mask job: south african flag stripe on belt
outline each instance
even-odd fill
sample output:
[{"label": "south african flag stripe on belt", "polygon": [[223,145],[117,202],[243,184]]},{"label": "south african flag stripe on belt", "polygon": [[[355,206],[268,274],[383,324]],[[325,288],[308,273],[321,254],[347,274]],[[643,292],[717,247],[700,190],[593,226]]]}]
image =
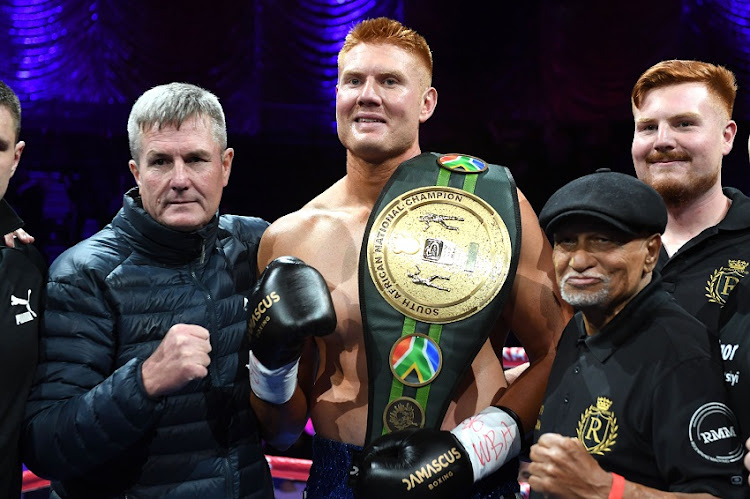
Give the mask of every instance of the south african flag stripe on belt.
[{"label": "south african flag stripe on belt", "polygon": [[440,364],[440,354],[436,345],[426,337],[414,335],[402,338],[394,347],[392,352],[391,361],[393,368],[393,372],[403,381],[418,384],[427,383],[435,376]]},{"label": "south african flag stripe on belt", "polygon": [[474,172],[480,172],[486,169],[486,164],[477,158],[466,155],[445,155],[440,158],[441,165],[453,171]]}]

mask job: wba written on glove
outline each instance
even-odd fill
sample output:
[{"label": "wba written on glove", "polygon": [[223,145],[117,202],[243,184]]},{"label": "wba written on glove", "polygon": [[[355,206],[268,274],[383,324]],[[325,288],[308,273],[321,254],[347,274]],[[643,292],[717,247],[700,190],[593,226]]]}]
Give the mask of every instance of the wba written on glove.
[{"label": "wba written on glove", "polygon": [[250,339],[250,378],[252,391],[261,399],[278,405],[289,400],[294,393],[298,363],[306,338],[330,334],[336,327],[336,316],[330,294],[324,279],[317,270],[294,257],[287,256],[274,259],[265,269],[248,300],[248,332]]},{"label": "wba written on glove", "polygon": [[522,429],[517,417],[509,408],[491,407],[463,421],[450,432],[433,429],[406,430],[385,435],[369,444],[354,461],[350,473],[350,484],[357,499],[388,499],[406,496],[410,499],[438,499],[468,496],[473,483],[491,474],[520,452]]}]

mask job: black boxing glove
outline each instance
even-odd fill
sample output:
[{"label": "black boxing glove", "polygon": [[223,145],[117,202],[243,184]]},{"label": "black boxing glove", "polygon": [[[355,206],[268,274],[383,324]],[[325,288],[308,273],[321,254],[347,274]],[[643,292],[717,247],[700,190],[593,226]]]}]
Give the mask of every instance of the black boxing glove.
[{"label": "black boxing glove", "polygon": [[377,439],[364,449],[360,457],[354,462],[350,473],[351,483],[355,499],[377,499],[406,497],[413,499],[467,497],[467,493],[473,482],[473,474],[470,460],[463,446],[451,432],[424,428],[423,429],[405,430],[387,434]]},{"label": "black boxing glove", "polygon": [[334,331],[336,324],[336,316],[328,287],[320,273],[297,258],[285,256],[274,260],[266,267],[248,300],[248,333],[250,340],[250,380],[253,391],[261,399],[271,403],[280,404],[289,400],[294,393],[299,359],[307,337],[327,335]]},{"label": "black boxing glove", "polygon": [[380,499],[392,497],[407,497],[414,499],[466,497],[472,484],[497,470],[520,452],[523,432],[520,422],[512,409],[492,406],[463,421],[450,432],[426,428],[391,433],[378,438],[365,448],[350,468],[350,483],[357,499]]}]

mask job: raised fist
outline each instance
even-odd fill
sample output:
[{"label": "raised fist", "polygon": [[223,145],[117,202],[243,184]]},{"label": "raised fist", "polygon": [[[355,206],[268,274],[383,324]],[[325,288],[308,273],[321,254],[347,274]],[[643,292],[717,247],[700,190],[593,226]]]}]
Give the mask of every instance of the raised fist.
[{"label": "raised fist", "polygon": [[209,331],[201,326],[188,324],[176,324],[169,329],[164,338],[155,351],[142,365],[142,375],[144,387],[149,396],[158,397],[171,394],[183,387],[192,380],[205,377],[208,373],[208,366],[210,362],[209,353],[211,349]]}]

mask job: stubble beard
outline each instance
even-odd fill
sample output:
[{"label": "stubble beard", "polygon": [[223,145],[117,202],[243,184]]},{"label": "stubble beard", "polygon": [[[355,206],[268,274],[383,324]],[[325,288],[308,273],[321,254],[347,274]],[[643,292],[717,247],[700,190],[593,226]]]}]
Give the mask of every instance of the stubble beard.
[{"label": "stubble beard", "polygon": [[610,292],[609,285],[611,280],[607,277],[600,277],[601,281],[601,288],[597,291],[589,291],[576,289],[570,290],[570,287],[565,285],[568,275],[563,280],[563,284],[561,287],[561,295],[563,300],[575,308],[580,309],[585,309],[593,307],[600,308],[604,308],[610,301]]},{"label": "stubble beard", "polygon": [[709,191],[718,181],[718,171],[711,174],[699,176],[691,176],[687,179],[678,180],[670,179],[666,179],[659,181],[654,181],[651,185],[662,197],[668,206],[678,208],[688,205],[693,201]]},{"label": "stubble beard", "polygon": [[[719,180],[720,168],[704,173],[698,173],[694,170],[689,170],[684,176],[677,178],[674,176],[666,176],[662,177],[653,175],[650,170],[652,162],[658,161],[658,159],[650,155],[646,158],[647,166],[647,174],[642,180],[656,190],[662,197],[668,207],[675,208],[681,208],[689,204],[700,197],[711,189]],[[663,157],[672,158],[666,153]],[[679,158],[686,161],[691,158]]]}]

